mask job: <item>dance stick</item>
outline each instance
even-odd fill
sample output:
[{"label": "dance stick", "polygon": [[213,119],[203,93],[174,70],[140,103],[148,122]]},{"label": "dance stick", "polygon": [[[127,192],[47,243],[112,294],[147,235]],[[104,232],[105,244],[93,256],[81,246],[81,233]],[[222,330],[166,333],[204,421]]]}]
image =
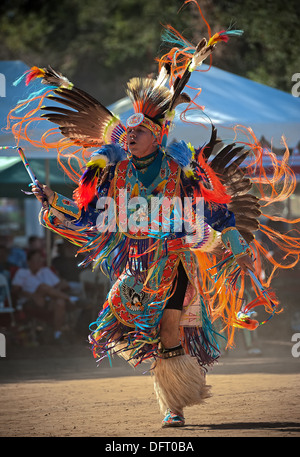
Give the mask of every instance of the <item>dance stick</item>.
[{"label": "dance stick", "polygon": [[42,194],[43,202],[42,200],[43,206],[45,206],[44,203],[48,203],[48,200],[41,187],[33,171],[30,166],[22,148],[18,147],[17,150],[20,156],[26,170],[31,180],[32,184],[36,186],[41,190]]}]

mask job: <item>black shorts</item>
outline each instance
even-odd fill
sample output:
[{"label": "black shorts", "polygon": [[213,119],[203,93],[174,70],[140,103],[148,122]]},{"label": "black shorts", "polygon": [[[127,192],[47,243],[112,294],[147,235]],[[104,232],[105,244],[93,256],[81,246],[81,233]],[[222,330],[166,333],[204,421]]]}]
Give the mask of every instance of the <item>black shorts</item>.
[{"label": "black shorts", "polygon": [[[166,306],[165,305],[165,309],[175,309],[182,310],[183,306],[184,299],[188,283],[188,278],[182,262],[180,261],[178,266],[178,270],[177,281],[174,286],[172,290],[172,295],[169,300]],[[176,286],[175,292],[174,289],[175,285]]]}]

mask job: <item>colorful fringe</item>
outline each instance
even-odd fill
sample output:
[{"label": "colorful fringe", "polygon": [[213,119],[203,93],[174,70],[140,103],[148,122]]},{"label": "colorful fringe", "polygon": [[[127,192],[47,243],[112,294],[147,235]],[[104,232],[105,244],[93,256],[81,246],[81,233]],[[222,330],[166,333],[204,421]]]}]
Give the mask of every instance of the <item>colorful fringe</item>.
[{"label": "colorful fringe", "polygon": [[[121,324],[112,311],[107,300],[96,321],[90,325],[91,333],[89,340],[92,346],[93,355],[100,363],[106,356],[110,359],[113,352],[122,356],[126,353],[126,358],[132,365],[136,366],[141,363],[156,356],[159,339],[158,328],[158,324],[148,328],[140,323],[140,327],[133,330]],[[122,343],[121,349],[118,349],[118,343]]]}]

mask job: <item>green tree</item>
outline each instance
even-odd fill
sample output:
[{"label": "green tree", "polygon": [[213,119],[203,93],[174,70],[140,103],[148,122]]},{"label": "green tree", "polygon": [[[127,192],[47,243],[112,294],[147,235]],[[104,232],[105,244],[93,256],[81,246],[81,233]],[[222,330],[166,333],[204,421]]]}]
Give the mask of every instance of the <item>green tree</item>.
[{"label": "green tree", "polygon": [[[160,39],[164,24],[170,24],[195,44],[204,36],[208,37],[207,28],[194,4],[184,5],[184,0],[153,0],[145,2],[138,0],[63,0],[56,1],[39,0],[2,0],[0,7],[0,59],[5,60],[22,60],[28,65],[46,66],[50,65],[63,73],[78,86],[86,90],[106,104],[111,103],[124,95],[124,88],[127,80],[133,76],[144,76],[157,70],[155,58],[163,52]],[[217,67],[290,92],[292,75],[300,71],[299,43],[299,5],[297,0],[292,0],[284,3],[278,0],[217,0],[198,0],[201,8],[214,33],[230,26],[244,30],[244,35],[236,39],[231,39],[229,44],[218,46],[213,56],[213,64]]]},{"label": "green tree", "polygon": [[224,69],[264,84],[289,92],[291,88],[291,78],[293,74],[299,72],[300,66],[300,55],[299,51],[300,35],[299,19],[300,15],[300,4],[298,0],[290,0],[286,2],[279,0],[265,0],[261,2],[254,0],[218,0],[215,10],[215,17],[222,18],[225,23],[235,22],[238,27],[244,30],[244,36],[233,43],[227,55],[222,57],[220,64]]}]

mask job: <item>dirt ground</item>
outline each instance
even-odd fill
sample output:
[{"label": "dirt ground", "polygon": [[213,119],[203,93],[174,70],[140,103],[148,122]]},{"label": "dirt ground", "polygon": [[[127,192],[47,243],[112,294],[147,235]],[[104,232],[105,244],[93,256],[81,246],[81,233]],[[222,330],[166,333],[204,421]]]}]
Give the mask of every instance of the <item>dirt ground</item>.
[{"label": "dirt ground", "polygon": [[150,366],[145,364],[134,370],[118,357],[114,358],[112,368],[106,359],[98,368],[87,346],[80,343],[61,347],[45,346],[30,348],[7,347],[6,357],[0,358],[0,437],[103,437],[105,446],[113,440],[115,447],[121,437],[142,437],[150,439],[196,439],[200,437],[300,437],[300,357],[293,357],[291,338],[282,341],[264,340],[261,355],[249,355],[243,346],[226,353],[208,374],[208,382],[212,387],[213,396],[203,405],[186,408],[186,424],[185,428],[161,429],[161,416],[153,389],[153,379],[149,373],[144,373]]}]

